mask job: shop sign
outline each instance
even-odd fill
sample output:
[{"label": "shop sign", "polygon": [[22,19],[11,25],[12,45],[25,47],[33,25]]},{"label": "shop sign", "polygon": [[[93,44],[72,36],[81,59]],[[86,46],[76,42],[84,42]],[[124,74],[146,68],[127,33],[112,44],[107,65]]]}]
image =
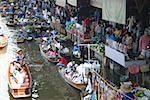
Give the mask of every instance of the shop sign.
[{"label": "shop sign", "polygon": [[105,56],[111,59],[121,65],[125,67],[125,55],[122,53],[110,47],[105,45]]}]

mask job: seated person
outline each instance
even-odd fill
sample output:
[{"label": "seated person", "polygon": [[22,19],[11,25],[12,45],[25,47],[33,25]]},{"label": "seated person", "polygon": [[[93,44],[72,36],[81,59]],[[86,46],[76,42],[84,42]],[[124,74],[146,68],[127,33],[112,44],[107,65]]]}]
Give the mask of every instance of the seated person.
[{"label": "seated person", "polygon": [[51,35],[54,36],[56,36],[57,32],[56,33],[55,28],[52,32],[51,30]]},{"label": "seated person", "polygon": [[10,71],[12,82],[18,83],[21,84],[25,81],[24,80],[26,74],[24,70],[24,66],[23,68],[20,63],[16,61],[14,61],[13,63],[12,61],[12,66]]},{"label": "seated person", "polygon": [[19,62],[15,61],[14,62],[13,60],[12,65],[10,72],[12,74],[16,72],[17,71],[21,71],[22,68]]},{"label": "seated person", "polygon": [[57,63],[57,66],[61,68],[67,66],[68,62],[65,57],[61,56],[59,60],[58,59],[59,63]]},{"label": "seated person", "polygon": [[55,51],[48,51],[47,53],[50,59],[51,58],[56,58],[57,54]]},{"label": "seated person", "polygon": [[71,68],[75,65],[75,61],[72,61],[67,64],[67,68]]},{"label": "seated person", "polygon": [[16,58],[18,62],[22,65],[25,65],[25,56],[22,49],[20,49],[17,51],[17,55]]},{"label": "seated person", "polygon": [[62,46],[62,49],[61,47],[60,53],[64,54],[69,53],[69,49],[66,47]]}]

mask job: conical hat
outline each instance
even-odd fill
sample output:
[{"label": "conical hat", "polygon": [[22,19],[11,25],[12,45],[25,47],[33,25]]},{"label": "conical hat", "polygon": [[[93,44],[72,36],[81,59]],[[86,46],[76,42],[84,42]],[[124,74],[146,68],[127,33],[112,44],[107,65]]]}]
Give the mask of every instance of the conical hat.
[{"label": "conical hat", "polygon": [[17,53],[21,51],[23,51],[20,47],[18,50],[17,48]]}]

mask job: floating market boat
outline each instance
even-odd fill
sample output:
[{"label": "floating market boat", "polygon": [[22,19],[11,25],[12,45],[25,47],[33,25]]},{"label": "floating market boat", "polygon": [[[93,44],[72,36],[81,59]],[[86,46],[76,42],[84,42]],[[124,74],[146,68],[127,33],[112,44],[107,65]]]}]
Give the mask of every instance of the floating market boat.
[{"label": "floating market boat", "polygon": [[29,97],[31,96],[32,80],[30,72],[27,66],[24,66],[22,69],[22,71],[13,71],[12,73],[13,68],[14,68],[13,64],[10,64],[8,71],[8,83],[9,91],[14,98],[18,98]]},{"label": "floating market boat", "polygon": [[18,33],[14,35],[13,38],[14,39],[15,39],[17,43],[23,43],[25,41],[26,37],[19,33]]},{"label": "floating market boat", "polygon": [[73,87],[79,90],[83,90],[81,89],[86,86],[86,84],[82,84],[82,82],[80,83],[76,83],[74,82],[70,79],[65,76],[66,71],[65,70],[64,68],[60,69],[59,68],[59,72],[61,76],[65,81],[67,83]]},{"label": "floating market boat", "polygon": [[40,43],[39,45],[40,51],[42,56],[48,60],[49,62],[56,63],[58,62],[59,57],[56,56],[56,58],[52,58],[48,55],[46,54],[45,50],[42,49],[42,45]]},{"label": "floating market boat", "polygon": [[17,39],[17,43],[22,43],[26,40],[24,38],[18,37]]},{"label": "floating market boat", "polygon": [[91,60],[90,62],[86,62],[86,61],[82,64],[79,65],[74,63],[73,65],[70,61],[68,64],[66,68],[63,68],[59,69],[59,72],[63,79],[69,84],[77,89],[82,90],[84,86],[84,88],[85,88],[88,82],[88,75],[89,71],[93,69],[94,70],[98,70],[96,71],[100,70],[100,65],[97,60],[93,60],[93,61]]},{"label": "floating market boat", "polygon": [[7,21],[6,25],[10,27],[15,27],[16,25],[13,20],[14,19]]},{"label": "floating market boat", "polygon": [[4,48],[7,44],[7,38],[2,34],[0,34],[0,49]]}]

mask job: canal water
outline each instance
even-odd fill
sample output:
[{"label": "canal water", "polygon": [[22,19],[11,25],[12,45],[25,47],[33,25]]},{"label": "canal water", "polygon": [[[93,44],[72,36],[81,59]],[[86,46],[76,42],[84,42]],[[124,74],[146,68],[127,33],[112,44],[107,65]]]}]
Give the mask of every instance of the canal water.
[{"label": "canal water", "polygon": [[[61,77],[58,72],[57,67],[53,64],[44,59],[41,55],[39,49],[38,44],[34,41],[30,42],[26,42],[22,44],[15,44],[11,38],[13,36],[14,30],[9,28],[4,24],[6,23],[5,19],[1,18],[0,19],[0,27],[2,28],[1,31],[2,32],[7,36],[8,40],[8,46],[2,50],[0,50],[0,91],[0,100],[14,100],[10,94],[8,92],[8,86],[7,73],[9,64],[12,59],[14,59],[14,51],[17,46],[23,49],[25,53],[27,60],[27,62],[30,66],[30,70],[32,77],[33,81],[36,81],[38,84],[38,88],[39,98],[36,100],[80,100],[79,97],[79,91],[78,91],[67,84],[65,82]],[[36,64],[36,61],[39,60],[43,62],[42,64]],[[24,99],[16,99],[19,100],[32,100],[32,98],[26,98]]]}]

